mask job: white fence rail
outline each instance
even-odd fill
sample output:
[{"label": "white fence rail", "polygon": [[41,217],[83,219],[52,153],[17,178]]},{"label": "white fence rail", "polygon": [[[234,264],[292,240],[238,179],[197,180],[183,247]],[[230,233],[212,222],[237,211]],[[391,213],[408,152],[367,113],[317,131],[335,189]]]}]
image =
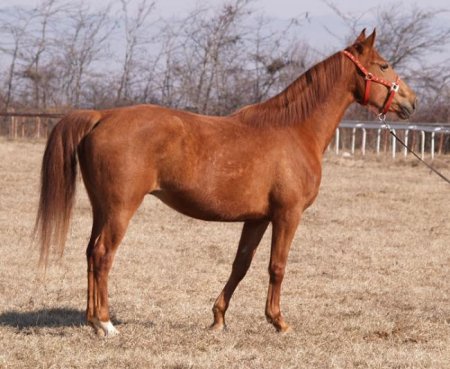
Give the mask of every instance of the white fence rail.
[{"label": "white fence rail", "polygon": [[[409,152],[403,148],[399,148],[394,137],[390,136],[388,130],[384,128],[381,122],[354,121],[343,121],[337,129],[334,140],[328,148],[338,154],[342,151],[350,152],[353,156],[358,149],[364,157],[369,150],[378,154],[390,151],[393,157],[402,152],[405,157]],[[450,123],[442,124],[419,123],[411,124],[399,124],[392,123],[391,126],[394,130],[404,141],[408,146],[421,154],[423,159],[428,151],[432,159],[437,155],[450,153]],[[6,136],[12,139],[23,138],[37,138],[46,137],[62,115],[51,113],[0,113],[0,136]]]},{"label": "white fence rail", "polygon": [[[361,153],[364,156],[368,147],[368,132],[372,131],[372,136],[375,134],[374,150],[378,156],[381,151],[382,136],[385,136],[385,148],[390,140],[390,150],[393,158],[395,158],[398,152],[396,139],[391,135],[384,125],[380,122],[342,121],[336,131],[334,141],[329,148],[331,150],[333,145],[335,153],[338,154],[344,149],[343,131],[350,131],[350,153],[354,155],[358,145]],[[408,147],[419,145],[417,146],[423,159],[428,148],[431,157],[433,160],[436,154],[446,153],[447,149],[450,145],[450,124],[434,124],[418,123],[406,125],[389,123],[395,134],[402,132],[401,137]],[[405,148],[401,148],[405,157],[408,155],[408,150]],[[437,153],[436,150],[436,139],[439,137]],[[411,134],[413,137],[412,144],[410,138]]]}]

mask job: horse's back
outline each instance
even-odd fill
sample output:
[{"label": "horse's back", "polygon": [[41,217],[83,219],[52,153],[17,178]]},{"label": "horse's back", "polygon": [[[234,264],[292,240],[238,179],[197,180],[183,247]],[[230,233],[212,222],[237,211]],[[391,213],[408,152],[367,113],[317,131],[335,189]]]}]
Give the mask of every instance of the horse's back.
[{"label": "horse's back", "polygon": [[111,194],[112,197],[125,196],[143,196],[148,193],[152,193],[168,205],[185,214],[204,219],[231,220],[252,217],[263,217],[268,211],[268,201],[271,184],[271,164],[262,160],[264,155],[261,142],[250,129],[229,117],[210,117],[153,106],[138,106],[126,108],[101,111],[102,117],[96,127],[86,138],[80,148],[80,161],[88,192]]}]

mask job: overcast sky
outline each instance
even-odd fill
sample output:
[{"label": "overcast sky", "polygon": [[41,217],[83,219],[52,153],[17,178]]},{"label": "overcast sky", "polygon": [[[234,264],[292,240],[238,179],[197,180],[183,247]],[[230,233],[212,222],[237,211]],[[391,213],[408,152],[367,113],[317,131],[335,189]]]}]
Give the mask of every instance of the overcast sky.
[{"label": "overcast sky", "polygon": [[[255,7],[260,9],[270,16],[281,18],[289,18],[308,11],[312,17],[325,15],[334,13],[320,0],[255,0]],[[380,5],[384,5],[401,4],[406,7],[413,6],[414,4],[431,9],[450,9],[450,4],[449,0],[429,0],[425,1],[403,0],[398,0],[394,2],[391,0],[334,0],[334,4],[339,4],[339,8],[344,12],[354,11],[355,13],[359,13],[371,10]],[[164,16],[178,15],[183,12],[193,8],[196,4],[203,5],[209,4],[214,5],[225,3],[223,0],[156,0],[157,6],[157,11]],[[38,0],[0,0],[0,6],[25,5],[34,6],[42,1]],[[86,3],[99,4],[106,4],[111,1],[99,0],[85,0]],[[450,14],[445,15],[450,19]]]},{"label": "overcast sky", "polygon": [[[345,46],[345,37],[349,34],[349,29],[333,10],[321,0],[255,0],[252,6],[256,10],[262,11],[266,15],[276,19],[285,20],[308,13],[308,22],[300,29],[305,38],[309,39],[317,51],[325,56]],[[351,13],[355,15],[366,14],[361,21],[361,28],[367,27],[368,31],[377,26],[375,22],[376,10],[378,6],[387,7],[394,5],[402,6],[406,10],[415,6],[424,8],[426,10],[442,10],[439,21],[437,25],[442,27],[450,25],[450,0],[428,0],[424,1],[406,0],[332,0],[339,8],[342,13]],[[201,5],[218,5],[223,4],[224,0],[157,0],[157,12],[164,16],[177,16],[194,8],[196,4]],[[435,60],[442,60],[450,57],[450,45],[444,54],[431,56]],[[330,36],[330,31],[336,35],[336,37]]]},{"label": "overcast sky", "polygon": [[[307,11],[311,13],[311,16],[321,16],[332,13],[328,6],[321,0],[256,0],[254,5],[259,5],[258,8],[262,9],[270,16],[282,18],[289,18]],[[334,3],[339,4],[339,8],[344,12],[352,11],[359,13],[375,8],[379,5],[391,5],[401,3],[405,7],[415,5],[424,6],[428,9],[436,8],[438,9],[445,8],[450,9],[450,4],[449,0],[406,1],[378,0],[335,0]],[[190,9],[196,4],[220,4],[224,2],[220,0],[159,0],[158,5],[159,11],[168,15],[179,14],[179,12],[186,9]]]},{"label": "overcast sky", "polygon": [[[321,0],[254,0],[252,8],[265,14],[265,15],[280,21],[303,15],[308,11],[308,21],[301,27],[301,31],[319,53],[327,54],[344,46],[344,38],[348,36],[349,30],[338,16]],[[448,10],[441,12],[437,26],[448,27],[450,23],[450,0],[428,0],[424,1],[406,0],[398,0],[394,2],[390,0],[332,0],[337,5],[342,13],[352,13],[356,15],[366,14],[361,20],[361,28],[366,26],[369,31],[376,26],[374,21],[377,6],[389,7],[395,4],[407,9],[414,6],[423,7],[427,10]],[[223,4],[226,0],[156,0],[155,15],[166,18],[183,16],[198,5],[203,6],[207,5],[218,6]],[[0,0],[0,7],[18,5],[35,6],[43,0]],[[105,4],[111,2],[104,0],[85,0],[85,3],[96,5]],[[445,58],[450,57],[450,47],[445,54]],[[335,36],[330,35],[330,30]]]}]

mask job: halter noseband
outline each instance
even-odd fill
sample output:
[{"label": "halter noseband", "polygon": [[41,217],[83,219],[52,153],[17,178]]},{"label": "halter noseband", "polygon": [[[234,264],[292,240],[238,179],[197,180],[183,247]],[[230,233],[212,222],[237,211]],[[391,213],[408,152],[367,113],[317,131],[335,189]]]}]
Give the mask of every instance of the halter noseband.
[{"label": "halter noseband", "polygon": [[400,76],[396,76],[396,82],[388,82],[383,79],[373,75],[372,73],[368,72],[366,68],[362,65],[356,57],[348,51],[344,50],[343,52],[359,69],[363,74],[366,82],[365,87],[365,91],[364,96],[362,101],[362,105],[367,105],[369,99],[370,93],[371,82],[379,83],[389,88],[389,92],[383,107],[381,111],[381,115],[385,115],[388,111],[393,100],[395,94],[399,89]]}]

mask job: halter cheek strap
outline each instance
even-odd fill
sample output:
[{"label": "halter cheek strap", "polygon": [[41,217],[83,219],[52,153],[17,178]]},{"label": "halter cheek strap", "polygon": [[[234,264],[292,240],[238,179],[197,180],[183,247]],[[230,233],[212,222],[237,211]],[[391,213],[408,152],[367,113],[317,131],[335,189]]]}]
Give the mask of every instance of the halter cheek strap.
[{"label": "halter cheek strap", "polygon": [[358,68],[363,74],[365,79],[365,90],[363,99],[361,104],[366,106],[369,100],[370,93],[370,89],[372,82],[378,83],[383,85],[389,88],[389,91],[382,109],[381,112],[383,115],[387,113],[391,105],[394,98],[395,94],[399,89],[399,85],[400,79],[398,75],[395,82],[389,82],[379,77],[375,76],[366,69],[359,61],[355,56],[346,50],[342,51]]}]

